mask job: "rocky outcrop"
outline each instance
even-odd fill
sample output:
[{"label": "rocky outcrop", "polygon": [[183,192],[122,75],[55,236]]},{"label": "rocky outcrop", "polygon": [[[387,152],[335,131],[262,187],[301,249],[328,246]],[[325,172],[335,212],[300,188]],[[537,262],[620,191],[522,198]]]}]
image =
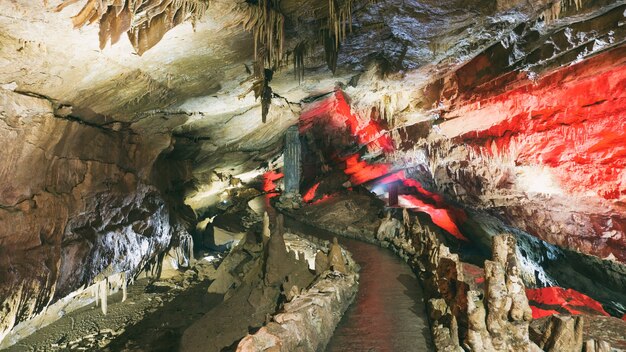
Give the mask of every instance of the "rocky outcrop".
[{"label": "rocky outcrop", "polygon": [[[246,236],[226,257],[215,274],[215,281],[209,286],[208,293],[222,294],[225,300],[185,330],[180,343],[180,350],[185,351],[195,351],[199,350],[218,351],[231,345],[246,335],[250,328],[259,328],[267,322],[268,317],[275,313],[281,303],[291,301],[311,285],[315,277],[304,253],[296,253],[288,248],[286,244],[282,215],[278,215],[275,221],[270,238],[265,241],[261,232],[249,231]],[[308,244],[307,248],[318,248],[314,245]],[[310,258],[314,257],[314,252],[307,254]]]},{"label": "rocky outcrop", "polygon": [[358,275],[353,272],[343,275],[338,275],[327,271],[312,287],[284,306],[283,311],[273,317],[271,321],[254,334],[244,337],[237,347],[237,351],[263,351],[274,349],[278,351],[318,351],[324,348],[332,336],[334,330],[342,316],[356,295]]},{"label": "rocky outcrop", "polygon": [[433,336],[438,351],[453,351],[462,350],[461,346],[473,351],[530,351],[529,326],[532,315],[517,266],[515,239],[510,235],[496,236],[493,240],[493,261],[485,261],[485,291],[471,290],[471,283],[465,281],[462,266],[458,256],[450,253],[449,249],[438,240],[436,235],[426,227],[422,231],[414,233],[418,240],[416,245],[417,251],[416,263],[419,269],[419,276],[424,282],[427,295],[430,296],[428,308],[432,322]]},{"label": "rocky outcrop", "polygon": [[358,286],[358,278],[357,267],[350,255],[339,247],[335,238],[330,247],[328,255],[318,250],[316,258],[321,255],[328,258],[326,262],[334,263],[331,270],[327,270],[320,274],[310,288],[303,291],[284,305],[281,311],[272,317],[272,321],[269,322],[255,333],[248,335],[241,340],[237,347],[237,351],[265,351],[269,350],[282,351],[322,351],[329,341],[335,328],[345,311],[355,298]]},{"label": "rocky outcrop", "polygon": [[493,260],[485,262],[484,289],[477,287],[475,283],[464,279],[463,273],[465,269],[456,254],[451,254],[448,248],[439,242],[436,235],[427,228],[419,228],[416,263],[419,269],[419,276],[423,280],[427,294],[434,298],[429,299],[428,309],[431,318],[433,338],[438,351],[582,351],[600,349],[606,349],[609,345],[606,341],[589,339],[583,348],[583,316],[563,316],[553,315],[539,331],[530,328],[532,314],[517,264],[515,239],[511,234],[493,237]]},{"label": "rocky outcrop", "polygon": [[[542,350],[549,351],[583,351],[583,330],[584,318],[581,316],[560,316],[554,315],[548,322],[547,326],[541,338],[537,340],[537,344]],[[595,349],[595,342],[593,345]]]},{"label": "rocky outcrop", "polygon": [[174,198],[170,198],[153,185],[171,183],[167,176],[152,172],[159,155],[170,147],[171,138],[158,134],[138,137],[135,131],[150,132],[150,126],[95,126],[63,116],[61,106],[45,98],[0,88],[0,141],[6,148],[0,159],[0,173],[5,181],[0,186],[0,300],[4,302],[0,309],[0,340],[14,324],[38,314],[51,303],[92,282],[105,270],[108,276],[122,272],[133,275],[168,247],[173,238],[186,234],[186,230],[177,220],[185,207],[174,206]]}]

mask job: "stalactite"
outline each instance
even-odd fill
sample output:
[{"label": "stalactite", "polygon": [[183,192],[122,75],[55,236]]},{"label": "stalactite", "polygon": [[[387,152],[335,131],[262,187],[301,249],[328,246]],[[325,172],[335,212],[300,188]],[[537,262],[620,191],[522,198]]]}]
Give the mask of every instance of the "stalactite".
[{"label": "stalactite", "polygon": [[334,38],[335,45],[337,51],[339,48],[339,44],[345,39],[348,30],[352,31],[352,0],[346,0],[340,5],[337,0],[329,0],[328,7],[329,11],[328,22],[328,30]]},{"label": "stalactite", "polygon": [[[274,69],[279,68],[283,59],[284,33],[284,16],[277,10],[279,7],[279,0],[260,0],[257,6],[250,6],[248,9],[248,14],[243,23],[244,30],[252,31],[254,40],[254,46],[255,60],[263,62]],[[264,57],[258,56],[262,47],[263,49]]]},{"label": "stalactite", "polygon": [[177,263],[179,267],[191,267],[193,264],[193,239],[191,235],[186,233],[180,235],[179,244],[176,248]]},{"label": "stalactite", "polygon": [[[166,32],[182,22],[190,20],[194,23],[206,13],[209,4],[208,0],[87,0],[80,12],[71,18],[75,28],[80,28],[88,24],[99,23],[100,27],[99,34],[100,48],[103,49],[108,41],[113,45],[118,41],[123,33],[128,33],[129,39],[139,56],[158,43]],[[66,0],[56,7],[56,11],[60,11],[70,5],[80,0]]]},{"label": "stalactite", "polygon": [[[557,1],[543,11],[542,17],[544,18],[545,23],[549,24],[559,19],[562,8],[562,1]],[[580,0],[575,0],[577,5]],[[570,0],[564,0],[567,1],[572,1]]]},{"label": "stalactite", "polygon": [[308,50],[306,41],[302,41],[295,46],[293,50],[293,58],[294,74],[299,83],[303,81],[305,71],[304,60],[307,54]]},{"label": "stalactite", "polygon": [[334,73],[336,71],[338,55],[338,51],[339,47],[335,40],[335,37],[326,32],[327,34],[324,35],[324,41],[325,57],[328,68]]},{"label": "stalactite", "polygon": [[547,25],[559,19],[563,10],[569,7],[575,6],[576,11],[580,11],[583,7],[583,0],[560,0],[551,4],[548,8],[544,10],[541,16],[544,20]]}]

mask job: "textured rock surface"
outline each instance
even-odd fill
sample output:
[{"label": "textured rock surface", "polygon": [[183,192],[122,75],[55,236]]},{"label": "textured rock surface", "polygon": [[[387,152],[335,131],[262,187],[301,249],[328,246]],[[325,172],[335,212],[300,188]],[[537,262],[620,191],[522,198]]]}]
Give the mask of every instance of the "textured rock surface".
[{"label": "textured rock surface", "polygon": [[[475,228],[490,228],[494,223],[476,217],[467,221],[443,201],[463,203],[470,214],[487,215],[557,246],[607,259],[603,262],[567,254],[577,272],[585,272],[575,286],[593,290],[593,275],[601,279],[604,298],[619,296],[625,255],[623,122],[624,38],[624,4],[608,0],[578,1],[419,1],[353,2],[353,29],[345,38],[334,30],[341,19],[329,15],[327,1],[282,0],[280,10],[285,19],[285,32],[277,33],[291,59],[306,65],[304,81],[293,79],[291,69],[277,69],[272,80],[271,106],[264,125],[260,117],[263,109],[250,90],[257,34],[258,8],[254,2],[215,0],[195,26],[154,9],[154,17],[139,12],[137,21],[153,21],[153,30],[132,26],[139,36],[99,49],[108,38],[113,42],[127,27],[127,13],[118,5],[120,24],[101,17],[112,9],[94,8],[111,1],[69,1],[61,12],[54,11],[61,0],[0,2],[0,139],[7,149],[0,159],[0,302],[0,336],[15,323],[92,280],[105,269],[134,271],[151,260],[185,229],[171,219],[185,210],[180,197],[202,214],[239,180],[248,181],[278,162],[285,130],[312,101],[336,91],[332,110],[345,119],[331,119],[327,129],[348,130],[352,135],[327,134],[335,146],[346,140],[368,146],[368,159],[355,155],[339,162],[351,171],[333,182],[363,183],[401,169],[415,169],[425,177],[422,199],[399,198],[429,214],[438,225],[461,240]],[[386,154],[386,167],[367,165],[382,149]],[[345,202],[345,214],[364,220],[354,204]],[[537,269],[537,281],[570,270],[552,267],[550,276]],[[373,242],[378,223],[360,221],[370,227],[363,229]],[[485,230],[472,238],[487,248],[490,242]],[[403,252],[410,255],[412,245],[394,238]],[[317,44],[297,54],[296,46],[306,41]],[[73,29],[93,17],[102,23]],[[173,8],[189,1],[163,2]],[[551,262],[552,249],[541,262]],[[324,167],[335,161],[326,157]],[[360,230],[359,221],[349,225]]]},{"label": "textured rock surface", "polygon": [[[0,158],[2,179],[7,180],[0,187],[0,252],[0,298],[3,302],[0,317],[0,336],[4,335],[13,325],[38,313],[50,303],[91,282],[105,269],[108,275],[123,271],[133,274],[167,248],[173,238],[187,231],[177,224],[174,208],[167,205],[163,193],[154,186],[155,164],[159,155],[170,147],[171,139],[148,126],[135,126],[147,133],[140,138],[130,129],[117,130],[86,124],[56,115],[56,105],[45,99],[0,89],[0,140],[7,148]],[[166,185],[169,181],[167,176],[162,175],[159,182]]]},{"label": "textured rock surface", "polygon": [[244,337],[238,345],[237,351],[264,351],[268,350],[285,351],[318,351],[324,349],[331,337],[344,312],[353,301],[358,287],[358,275],[354,261],[347,255],[342,273],[335,271],[327,271],[321,275],[311,287],[286,304],[281,312],[273,316],[271,321],[254,334]]},{"label": "textured rock surface", "polygon": [[[184,351],[196,351],[200,350],[219,351],[232,345],[246,335],[250,328],[259,328],[267,322],[267,317],[275,313],[281,303],[292,300],[300,294],[300,290],[308,287],[315,279],[304,254],[297,254],[286,244],[281,214],[277,219],[270,238],[264,245],[262,236],[256,236],[251,232],[229,253],[216,272],[216,278],[209,288],[209,293],[224,294],[224,302],[212,309],[186,329],[180,341],[179,350]],[[296,242],[306,242],[305,246],[297,243],[294,247],[307,249],[309,259],[318,247],[294,236],[289,239]]]}]

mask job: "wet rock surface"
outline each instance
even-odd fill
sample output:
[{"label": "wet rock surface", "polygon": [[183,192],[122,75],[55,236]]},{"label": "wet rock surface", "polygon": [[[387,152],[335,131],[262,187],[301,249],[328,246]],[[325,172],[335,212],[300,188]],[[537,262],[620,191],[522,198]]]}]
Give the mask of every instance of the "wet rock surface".
[{"label": "wet rock surface", "polygon": [[[156,281],[152,278],[141,278],[128,287],[127,298],[123,303],[121,291],[110,296],[106,315],[93,303],[81,309],[61,315],[60,319],[43,328],[6,349],[8,351],[91,351],[95,350],[106,351],[171,351],[187,326],[213,306],[221,301],[221,295],[206,295],[206,289],[214,277],[216,263],[211,263],[203,259],[193,269],[173,275],[170,278]],[[53,321],[60,317],[50,317]]]},{"label": "wet rock surface", "polygon": [[160,154],[170,148],[171,138],[161,135],[139,138],[128,130],[118,131],[77,122],[56,115],[54,104],[46,99],[0,88],[0,107],[1,141],[9,148],[2,156],[0,172],[9,180],[0,186],[0,226],[4,229],[0,235],[0,300],[4,303],[0,309],[0,337],[4,336],[14,325],[37,314],[50,304],[85,285],[91,284],[101,272],[109,269],[108,275],[125,271],[132,277],[174,241],[188,233],[182,222],[188,212],[178,197],[179,207],[174,207],[176,200],[164,194],[174,177],[153,175]]},{"label": "wet rock surface", "polygon": [[[579,317],[570,316],[547,318],[532,323],[532,315],[520,270],[519,256],[514,236],[493,236],[493,260],[486,261],[484,270],[468,263],[464,263],[443,244],[446,240],[432,223],[423,222],[423,218],[403,215],[406,236],[398,234],[393,238],[388,238],[380,243],[393,249],[413,266],[424,284],[425,292],[429,298],[427,306],[430,317],[433,340],[437,350],[447,351],[474,350],[542,350],[553,351],[570,350],[583,351],[583,342],[587,348],[607,349],[607,344],[620,351],[623,342],[621,336],[625,332],[626,324],[620,319],[598,315]],[[330,198],[306,207],[296,212],[308,216],[314,214],[321,217],[336,210],[341,213],[346,196],[335,195]],[[333,224],[329,221],[325,225],[340,233],[370,241],[377,230],[371,230],[370,235],[362,235],[360,230],[350,229],[349,224],[338,221]],[[385,228],[386,219],[369,221],[379,224],[380,228]],[[369,204],[363,200],[357,203],[367,210]],[[549,329],[541,323],[554,319]],[[370,207],[369,214],[375,217],[376,207]],[[597,326],[603,326],[608,329],[603,332]],[[594,322],[585,325],[586,318]],[[358,221],[358,217],[347,221]]]},{"label": "wet rock surface", "polygon": [[[345,255],[337,244],[332,244],[325,254],[327,262],[331,264],[331,272],[325,271],[316,279],[314,258],[320,255],[318,244],[301,239],[291,234],[286,236],[283,217],[279,214],[272,223],[269,240],[251,231],[226,257],[216,273],[216,279],[208,289],[209,293],[224,293],[224,301],[206,314],[185,331],[179,346],[181,351],[213,350],[218,351],[239,345],[238,349],[251,351],[280,346],[286,351],[295,349],[314,350],[325,346],[342,312],[350,303],[356,290],[358,276],[355,271],[354,264],[347,264]],[[261,329],[257,333],[239,342],[251,329]],[[310,335],[311,339],[302,341],[301,334]],[[309,316],[315,316],[320,320],[311,320]],[[336,311],[329,310],[332,306],[340,310]],[[308,340],[308,345],[301,344]],[[278,308],[279,314],[274,316]]]}]

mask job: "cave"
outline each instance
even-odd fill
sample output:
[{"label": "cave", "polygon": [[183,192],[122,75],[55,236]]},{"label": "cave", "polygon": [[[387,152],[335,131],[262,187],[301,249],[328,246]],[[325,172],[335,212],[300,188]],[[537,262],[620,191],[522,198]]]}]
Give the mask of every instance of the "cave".
[{"label": "cave", "polygon": [[378,351],[536,351],[595,352],[626,351],[626,2],[607,0],[1,0],[0,5],[0,143],[6,150],[0,159],[0,351]]}]

